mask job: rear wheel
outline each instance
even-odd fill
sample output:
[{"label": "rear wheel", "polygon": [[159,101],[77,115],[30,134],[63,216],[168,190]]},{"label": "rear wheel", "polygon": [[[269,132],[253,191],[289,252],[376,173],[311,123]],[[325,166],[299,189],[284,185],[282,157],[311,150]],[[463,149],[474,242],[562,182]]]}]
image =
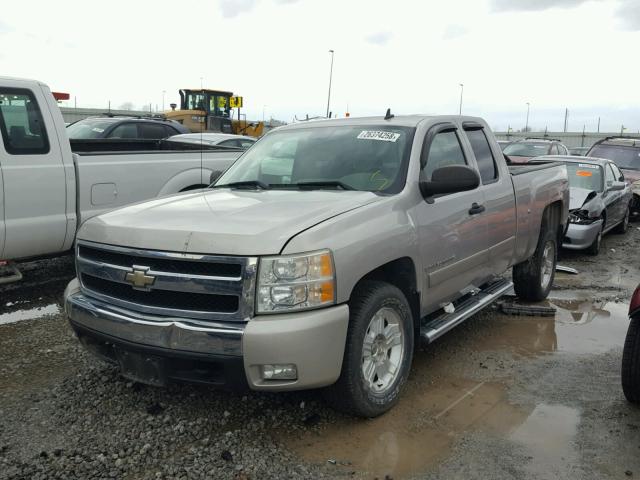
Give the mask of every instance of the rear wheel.
[{"label": "rear wheel", "polygon": [[623,393],[629,402],[636,403],[640,403],[640,316],[631,319],[626,336],[625,341],[622,359],[622,368],[621,372]]},{"label": "rear wheel", "polygon": [[380,415],[390,409],[397,401],[402,388],[407,380],[412,359],[414,342],[413,325],[411,310],[404,294],[396,287],[386,283],[377,281],[366,281],[361,284],[354,293],[349,304],[350,315],[347,339],[341,374],[337,382],[325,390],[325,398],[336,409],[355,416],[372,417]]},{"label": "rear wheel", "polygon": [[627,232],[629,224],[630,218],[630,206],[629,206],[626,211],[625,216],[621,223],[620,223],[615,227],[613,231],[616,233],[623,234]]},{"label": "rear wheel", "polygon": [[517,296],[523,300],[534,301],[540,301],[546,298],[552,286],[555,275],[555,271],[557,259],[557,237],[554,231],[543,224],[536,249],[532,257],[526,261],[514,266],[513,269],[513,275],[514,289]]}]

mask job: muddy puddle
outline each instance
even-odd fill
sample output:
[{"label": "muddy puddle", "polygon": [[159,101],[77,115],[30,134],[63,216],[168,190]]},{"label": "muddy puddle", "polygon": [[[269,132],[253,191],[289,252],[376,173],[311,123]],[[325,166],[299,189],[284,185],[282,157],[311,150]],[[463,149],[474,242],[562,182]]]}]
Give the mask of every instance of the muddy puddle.
[{"label": "muddy puddle", "polygon": [[381,478],[387,475],[396,479],[409,477],[421,473],[449,456],[455,443],[470,431],[479,431],[509,439],[524,449],[534,459],[532,467],[542,461],[546,469],[556,466],[559,470],[564,463],[577,455],[572,445],[579,421],[579,412],[566,406],[544,404],[528,407],[515,406],[508,401],[506,388],[503,384],[488,382],[475,382],[463,379],[444,379],[428,385],[410,384],[398,405],[382,417],[368,420],[348,420],[344,423],[330,426],[319,434],[308,433],[301,438],[290,439],[290,448],[310,461],[320,463],[331,462],[345,469]]},{"label": "muddy puddle", "polygon": [[[287,440],[288,447],[311,462],[336,464],[338,468],[353,470],[383,479],[387,474],[395,479],[409,477],[424,472],[450,456],[454,445],[470,432],[492,434],[507,440],[520,447],[532,460],[524,467],[534,476],[538,467],[548,473],[560,473],[579,458],[574,444],[581,412],[568,406],[548,404],[515,405],[508,400],[506,384],[496,382],[481,382],[455,377],[447,366],[433,359],[426,361],[423,353],[418,353],[414,361],[411,379],[397,406],[382,417],[368,420],[350,419],[328,426],[319,433],[310,432]],[[469,339],[468,347],[477,351],[506,350],[523,358],[554,354],[596,354],[622,347],[628,324],[627,304],[601,301],[567,295],[567,298],[556,298],[546,303],[558,309],[554,317],[534,317],[505,315],[496,312],[490,316],[491,325]]]},{"label": "muddy puddle", "polygon": [[595,300],[585,297],[567,296],[567,298],[553,298],[543,304],[557,309],[554,317],[538,317],[497,314],[491,323],[499,328],[486,329],[482,338],[476,341],[474,346],[483,351],[507,349],[517,354],[527,356],[557,352],[576,354],[600,354],[623,345],[628,325],[628,304]]}]

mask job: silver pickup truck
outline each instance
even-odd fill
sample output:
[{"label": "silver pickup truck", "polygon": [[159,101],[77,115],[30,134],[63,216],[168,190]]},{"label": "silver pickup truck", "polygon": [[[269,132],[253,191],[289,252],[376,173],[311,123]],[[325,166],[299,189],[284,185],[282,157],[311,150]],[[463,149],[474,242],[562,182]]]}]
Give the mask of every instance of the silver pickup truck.
[{"label": "silver pickup truck", "polygon": [[[77,242],[77,277],[65,291],[67,317],[82,343],[97,356],[118,364],[126,378],[157,385],[176,380],[276,391],[325,387],[326,398],[338,409],[369,418],[387,411],[396,401],[408,376],[416,343],[431,342],[513,288],[523,300],[545,299],[552,285],[559,242],[566,230],[569,200],[566,166],[552,162],[509,167],[488,125],[481,118],[454,116],[388,116],[377,118],[342,119],[290,125],[271,132],[253,146],[209,190],[148,201],[95,217],[81,226]],[[513,266],[512,281],[500,275]]]}]

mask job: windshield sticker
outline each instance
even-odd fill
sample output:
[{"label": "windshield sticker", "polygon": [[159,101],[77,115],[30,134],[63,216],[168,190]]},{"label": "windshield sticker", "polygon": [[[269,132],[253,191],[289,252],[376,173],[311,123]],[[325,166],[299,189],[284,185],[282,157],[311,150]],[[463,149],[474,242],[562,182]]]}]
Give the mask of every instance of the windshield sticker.
[{"label": "windshield sticker", "polygon": [[104,131],[105,130],[97,127],[94,127],[93,129],[92,127],[92,131],[99,133],[103,133]]},{"label": "windshield sticker", "polygon": [[581,170],[577,170],[576,173],[577,176],[584,177],[592,177],[593,175],[593,173],[588,171]]},{"label": "windshield sticker", "polygon": [[383,131],[362,131],[357,137],[357,139],[363,139],[383,141],[392,142],[396,142],[401,135],[400,133],[389,132]]},{"label": "windshield sticker", "polygon": [[582,168],[587,168],[596,170],[599,169],[599,166],[591,164],[587,164],[579,163],[578,166]]}]

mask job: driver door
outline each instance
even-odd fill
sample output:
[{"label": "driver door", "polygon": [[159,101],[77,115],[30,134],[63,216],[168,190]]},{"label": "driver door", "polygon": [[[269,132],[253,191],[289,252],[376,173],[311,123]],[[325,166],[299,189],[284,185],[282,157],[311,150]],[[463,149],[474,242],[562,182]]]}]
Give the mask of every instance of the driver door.
[{"label": "driver door", "polygon": [[[422,314],[427,314],[436,310],[444,303],[454,300],[467,293],[482,282],[486,276],[488,259],[487,240],[488,230],[486,216],[483,211],[484,195],[482,187],[473,190],[435,196],[429,201],[424,201],[417,207],[418,231],[424,279],[427,290],[423,297]],[[449,165],[466,165],[476,168],[471,155],[466,155],[462,145],[460,131],[456,125],[447,123],[434,126],[426,135],[421,158],[421,180],[430,180],[432,172],[437,168]]]}]

